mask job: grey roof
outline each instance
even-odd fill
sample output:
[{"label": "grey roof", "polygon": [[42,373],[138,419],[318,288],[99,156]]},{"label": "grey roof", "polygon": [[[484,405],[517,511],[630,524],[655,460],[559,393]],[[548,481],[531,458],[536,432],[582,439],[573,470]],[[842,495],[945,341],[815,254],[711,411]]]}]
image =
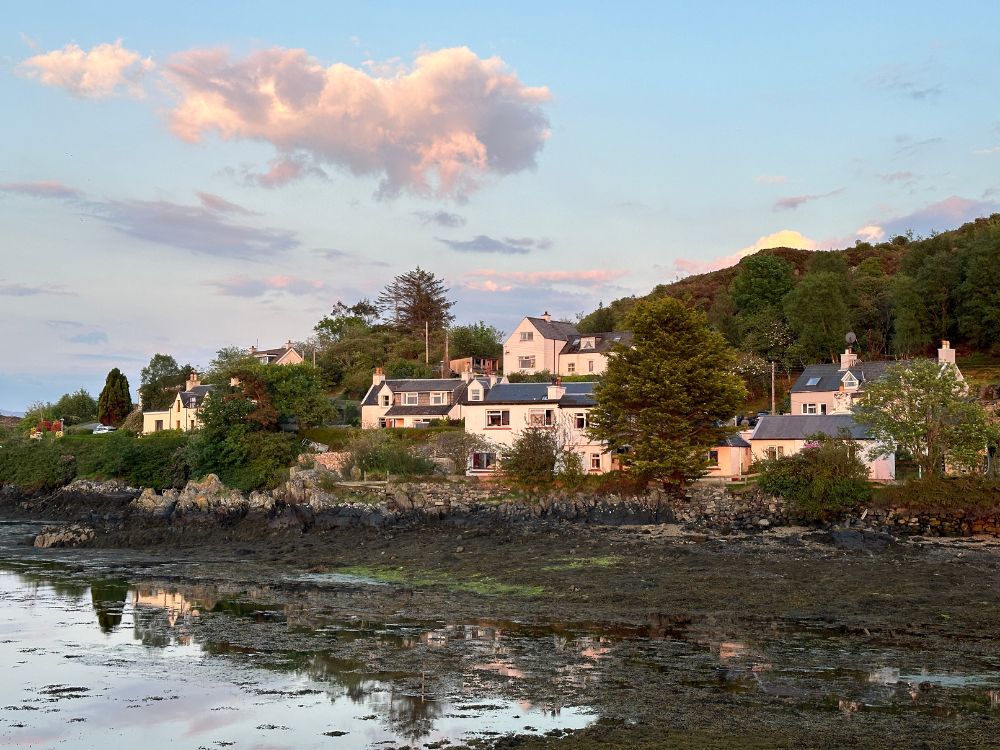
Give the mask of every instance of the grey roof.
[{"label": "grey roof", "polygon": [[780,415],[776,416],[761,416],[751,436],[750,440],[804,440],[813,435],[820,434],[836,437],[849,437],[856,440],[872,439],[867,427],[857,423],[851,415]]},{"label": "grey roof", "polygon": [[454,405],[430,405],[418,406],[392,405],[385,414],[386,417],[401,416],[430,416],[439,418],[447,416]]},{"label": "grey roof", "polygon": [[[838,391],[843,377],[846,371],[841,369],[837,364],[808,365],[790,390],[794,393],[805,392],[825,392]],[[866,383],[881,378],[888,367],[897,363],[884,361],[860,362],[849,369],[862,386]],[[807,385],[808,381],[816,377],[820,381],[815,385]]]},{"label": "grey roof", "polygon": [[593,397],[594,382],[572,382],[562,384],[566,390],[564,396],[557,401],[548,399],[548,388],[550,384],[544,383],[499,383],[487,392],[484,402],[490,404],[558,403],[563,406],[593,406],[596,402]]},{"label": "grey roof", "polygon": [[[596,352],[605,354],[611,351],[615,344],[620,343],[629,347],[632,341],[632,331],[612,331],[590,334],[575,334],[569,338],[561,351],[561,354],[570,354],[586,352]],[[596,339],[594,348],[581,348],[582,339],[592,337]]]},{"label": "grey roof", "polygon": [[738,433],[734,433],[723,438],[719,443],[720,448],[721,447],[748,448],[752,446]]},{"label": "grey roof", "polygon": [[543,318],[527,317],[528,319],[545,339],[566,340],[573,335],[579,335],[575,325],[569,322],[563,321],[548,321]]},{"label": "grey roof", "polygon": [[[453,402],[458,403],[465,395],[468,384],[460,378],[450,378],[448,379],[398,379],[386,380],[384,384],[388,386],[391,392],[453,392]],[[367,393],[362,405],[377,405],[377,394],[383,384],[372,386]]]},{"label": "grey roof", "polygon": [[195,398],[196,407],[200,407],[206,397],[216,386],[208,384],[195,386],[188,390],[179,393],[183,407],[189,407],[190,399]]}]

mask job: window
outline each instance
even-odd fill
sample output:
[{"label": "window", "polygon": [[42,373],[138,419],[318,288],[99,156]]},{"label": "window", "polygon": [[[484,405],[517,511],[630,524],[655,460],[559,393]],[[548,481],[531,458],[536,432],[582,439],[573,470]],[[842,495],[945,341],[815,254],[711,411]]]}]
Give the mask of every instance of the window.
[{"label": "window", "polygon": [[430,426],[430,419],[426,418],[413,419],[413,428],[426,428]]},{"label": "window", "polygon": [[529,331],[520,332],[520,342],[528,342],[533,341],[533,332]]},{"label": "window", "polygon": [[482,391],[477,388],[469,390],[469,401],[482,401]]},{"label": "window", "polygon": [[850,389],[857,388],[859,384],[858,380],[850,373],[848,373],[843,380],[844,387]]},{"label": "window", "polygon": [[195,427],[195,420],[191,419],[193,420],[190,420],[190,425],[189,429],[194,431]]},{"label": "window", "polygon": [[594,370],[594,361],[592,360],[588,360],[588,372],[593,374]]},{"label": "window", "polygon": [[595,349],[595,337],[587,337],[582,339],[581,344],[581,349]]},{"label": "window", "polygon": [[593,470],[599,470],[602,468],[601,459],[601,454],[597,453],[591,453],[590,456],[590,468]]},{"label": "window", "polygon": [[519,369],[534,369],[536,360],[535,356],[518,356],[518,365]]},{"label": "window", "polygon": [[574,363],[568,363],[567,366],[567,373],[570,374],[574,374],[576,369],[576,364]]},{"label": "window", "polygon": [[177,404],[177,411],[180,412],[181,410],[181,401],[182,400],[178,399]]},{"label": "window", "polygon": [[549,409],[543,410],[529,410],[529,425],[535,427],[545,426],[546,427],[550,427],[554,425],[554,410]]},{"label": "window", "polygon": [[431,405],[445,405],[445,394],[441,392],[435,392],[431,394]]},{"label": "window", "polygon": [[474,470],[489,470],[496,464],[496,454],[487,452],[474,452],[472,455],[472,464],[471,468]]},{"label": "window", "polygon": [[413,406],[418,405],[419,400],[418,397],[418,393],[407,393],[403,394],[403,404]]},{"label": "window", "polygon": [[176,429],[179,430],[181,429],[181,424],[180,420],[176,420]]},{"label": "window", "polygon": [[486,427],[501,427],[510,425],[510,414],[509,410],[488,410],[486,413]]},{"label": "window", "polygon": [[576,429],[586,429],[588,425],[587,414],[588,413],[582,412],[574,414],[574,421]]},{"label": "window", "polygon": [[807,381],[806,386],[811,387],[818,385],[821,379],[822,378],[816,377],[810,377]]},{"label": "window", "polygon": [[391,398],[392,398],[390,394],[383,394],[381,397],[381,405],[386,407],[391,405]]},{"label": "window", "polygon": [[709,467],[718,467],[719,463],[719,450],[711,450],[708,454],[708,463]]},{"label": "window", "polygon": [[817,414],[817,405],[813,403],[808,404],[804,403],[801,406],[801,410],[803,415],[813,414]]},{"label": "window", "polygon": [[164,428],[164,421],[162,420],[156,420],[154,430],[157,431],[162,431]]},{"label": "window", "polygon": [[196,397],[190,397],[188,400],[188,407],[191,408],[196,408],[197,406],[197,401]]},{"label": "window", "polygon": [[389,426],[389,421],[391,421],[384,418],[380,418],[378,421],[378,427],[381,428],[385,428]]},{"label": "window", "polygon": [[783,457],[784,453],[783,447],[779,446],[775,447],[768,447],[766,450],[766,457],[772,460]]}]

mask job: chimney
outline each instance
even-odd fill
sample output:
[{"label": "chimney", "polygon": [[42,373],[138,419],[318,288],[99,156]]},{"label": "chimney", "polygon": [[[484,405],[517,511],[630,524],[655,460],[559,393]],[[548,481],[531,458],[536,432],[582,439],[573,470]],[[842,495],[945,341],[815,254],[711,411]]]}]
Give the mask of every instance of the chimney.
[{"label": "chimney", "polygon": [[250,355],[252,355],[256,353],[257,349],[255,345],[251,345],[248,350]]},{"label": "chimney", "polygon": [[386,378],[382,367],[376,367],[373,377],[373,385],[379,385],[385,382]]},{"label": "chimney", "polygon": [[547,387],[547,400],[559,400],[566,394],[566,388],[562,385],[561,378],[557,377],[555,382]]},{"label": "chimney", "polygon": [[853,351],[851,347],[848,347],[840,357],[841,362],[840,365],[840,370],[845,371],[856,365],[858,360],[857,356]]},{"label": "chimney", "polygon": [[473,380],[473,373],[471,365],[464,369],[461,374],[461,378],[464,382],[468,383]]},{"label": "chimney", "polygon": [[192,388],[201,384],[198,374],[193,370],[189,375],[186,381],[185,386],[185,391],[190,391]]},{"label": "chimney", "polygon": [[546,311],[541,315],[541,319],[546,320],[544,321],[549,322],[551,321],[551,317],[550,312]]},{"label": "chimney", "polygon": [[290,339],[288,340],[287,340],[284,346],[285,349],[290,349],[294,348],[294,344]]},{"label": "chimney", "polygon": [[498,380],[496,373],[492,372],[488,375],[489,388],[493,387],[497,384]]},{"label": "chimney", "polygon": [[231,387],[239,387],[240,385],[240,381],[239,379],[235,377],[231,377],[229,382]]},{"label": "chimney", "polygon": [[938,350],[938,362],[954,365],[956,364],[956,351],[950,347],[950,342],[947,340],[942,340],[941,346]]}]

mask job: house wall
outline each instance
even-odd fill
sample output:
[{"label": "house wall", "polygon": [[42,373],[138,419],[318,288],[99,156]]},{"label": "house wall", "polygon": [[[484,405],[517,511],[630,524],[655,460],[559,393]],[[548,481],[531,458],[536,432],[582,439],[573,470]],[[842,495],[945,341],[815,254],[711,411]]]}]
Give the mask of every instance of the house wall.
[{"label": "house wall", "polygon": [[707,469],[704,478],[728,479],[744,476],[747,472],[752,461],[751,447],[742,448],[727,446],[721,446],[712,449],[718,451],[718,465]]},{"label": "house wall", "polygon": [[[525,317],[504,343],[503,369],[505,374],[522,371],[532,375],[545,369],[553,373],[557,371],[558,363],[558,353],[565,344],[565,341],[549,339],[544,339],[531,322]],[[535,356],[535,368],[519,368],[518,359],[522,356]],[[532,332],[533,340],[529,342],[520,341],[521,332]]]},{"label": "house wall", "polygon": [[[891,454],[886,457],[879,457],[875,456],[878,446],[874,441],[866,440],[857,441],[862,450],[862,459],[870,469],[870,478],[874,481],[893,481],[895,477],[895,455]],[[751,447],[753,460],[763,460],[767,458],[767,449],[771,447],[783,447],[785,457],[793,455],[801,451],[808,441],[802,440],[773,440],[751,439]]]},{"label": "house wall", "polygon": [[163,420],[163,430],[178,429],[182,431],[189,431],[193,429],[199,429],[202,425],[199,414],[201,408],[192,408],[181,405],[181,400],[178,396],[169,410],[143,412],[143,434],[151,433],[156,431],[156,420]]},{"label": "house wall", "polygon": [[280,359],[276,360],[275,364],[284,365],[300,364],[304,362],[304,358],[294,349],[289,349]]},{"label": "house wall", "polygon": [[[590,473],[604,473],[613,470],[613,455],[607,452],[603,443],[591,439],[584,429],[575,428],[575,418],[578,413],[589,414],[590,407],[572,407],[560,408],[558,404],[540,402],[532,404],[467,404],[464,408],[466,433],[481,435],[502,450],[513,445],[519,433],[531,425],[530,415],[533,410],[555,409],[555,426],[551,428],[559,433],[560,441],[574,452],[581,456],[584,471]],[[487,411],[505,410],[510,412],[510,425],[502,427],[487,427]],[[599,459],[600,467],[592,467],[591,460],[595,454]]]},{"label": "house wall", "polygon": [[824,391],[822,392],[800,392],[791,394],[791,414],[802,415],[802,405],[811,403],[818,404],[825,404],[827,408],[827,414],[850,414],[855,398],[861,396],[859,391],[848,392],[840,391]]},{"label": "house wall", "polygon": [[[606,354],[595,351],[586,351],[577,353],[559,355],[558,368],[558,375],[587,375],[592,374],[599,375],[604,373],[607,368],[608,358]],[[588,366],[592,361],[593,369]]]}]

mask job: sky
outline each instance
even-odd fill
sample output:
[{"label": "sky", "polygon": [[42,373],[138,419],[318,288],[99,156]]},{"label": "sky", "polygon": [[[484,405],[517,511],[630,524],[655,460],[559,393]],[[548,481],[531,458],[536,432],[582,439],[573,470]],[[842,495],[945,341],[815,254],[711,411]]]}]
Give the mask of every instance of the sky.
[{"label": "sky", "polygon": [[1000,210],[1000,6],[993,2],[711,2],[309,3],[175,2],[9,3],[0,37],[0,97],[9,103],[0,130],[5,145],[0,163],[0,409],[13,410],[84,387],[96,396],[110,367],[120,367],[135,389],[141,368],[157,351],[203,367],[222,346],[269,348],[306,337],[335,302],[374,297],[393,277],[419,265],[446,280],[459,324],[482,320],[508,331],[525,315],[551,314],[568,319],[621,296],[646,293],[656,284],[730,265],[759,248],[782,245],[823,251],[911,231],[922,236]]}]

